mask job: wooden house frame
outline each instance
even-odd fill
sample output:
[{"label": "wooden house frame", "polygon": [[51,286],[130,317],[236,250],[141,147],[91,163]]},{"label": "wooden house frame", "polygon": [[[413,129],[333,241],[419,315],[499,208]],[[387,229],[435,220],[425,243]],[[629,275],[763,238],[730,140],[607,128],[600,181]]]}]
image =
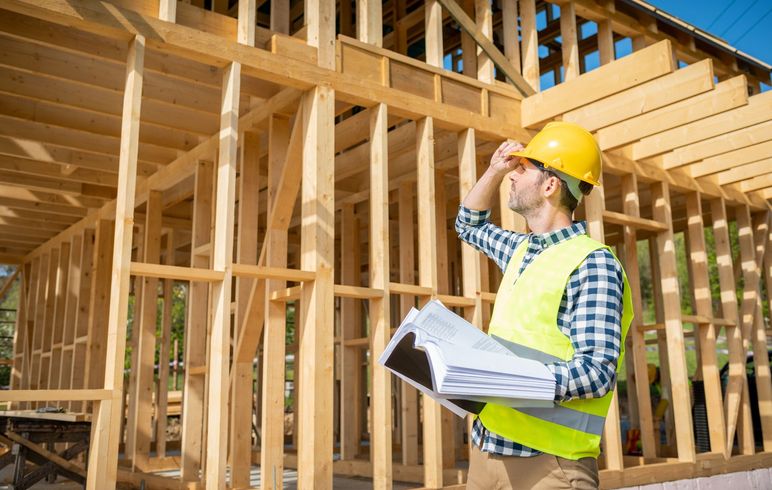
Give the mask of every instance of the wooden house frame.
[{"label": "wooden house frame", "polygon": [[[501,140],[528,141],[548,120],[576,121],[594,132],[604,154],[604,182],[577,211],[593,236],[616,248],[630,279],[636,311],[643,311],[641,285],[648,280],[654,292],[655,323],[637,316],[627,341],[627,398],[623,415],[616,398],[607,418],[601,460],[601,486],[611,488],[772,467],[772,392],[763,304],[771,302],[772,99],[769,66],[639,0],[371,1],[0,0],[0,263],[17,264],[20,287],[11,388],[0,399],[22,410],[52,403],[93,416],[87,487],[95,490],[143,480],[152,488],[249,488],[250,465],[260,465],[263,489],[280,485],[284,468],[298,468],[298,488],[331,489],[333,474],[370,477],[377,489],[401,480],[427,488],[457,487],[465,481],[469,426],[399,382],[374,362],[409,306],[437,297],[485,329],[501,274],[455,238],[452,226],[459,200],[471,187]],[[170,370],[154,368],[156,355],[169,360],[173,283],[187,284],[182,399],[173,401],[166,389]],[[661,445],[649,393],[646,345],[658,346],[663,391],[668,399],[666,443]],[[710,450],[701,452],[694,440],[692,381],[703,381]],[[182,416],[180,454],[167,454],[166,423],[173,410]],[[755,365],[755,401],[761,429],[757,448],[745,364],[750,351]],[[641,433],[641,455],[623,454],[622,418]],[[690,281],[680,288],[674,235],[684,233]],[[503,199],[495,218],[509,229],[525,230]],[[293,436],[285,442],[285,391],[292,380]],[[717,357],[717,339],[727,343],[729,374],[723,389]],[[643,278],[636,248],[646,242],[650,251],[650,274]],[[615,43],[629,37],[633,53],[615,60]],[[686,345],[697,350],[697,373],[688,373]],[[551,73],[562,83],[541,92],[540,76]],[[180,468],[180,479],[150,475],[154,470]],[[691,294],[692,315],[681,312],[681,291]],[[597,51],[600,67],[586,72],[586,57]],[[288,306],[292,306],[294,342],[287,343]],[[705,230],[711,233],[716,265],[709,263]],[[720,305],[711,304],[711,282],[720,289]],[[445,62],[463,65],[463,74],[444,69]],[[597,26],[594,35],[581,34],[585,24]],[[537,30],[537,16],[545,16],[547,26]],[[253,418],[260,444],[253,448]],[[740,299],[735,293],[739,277],[744,285]]]}]

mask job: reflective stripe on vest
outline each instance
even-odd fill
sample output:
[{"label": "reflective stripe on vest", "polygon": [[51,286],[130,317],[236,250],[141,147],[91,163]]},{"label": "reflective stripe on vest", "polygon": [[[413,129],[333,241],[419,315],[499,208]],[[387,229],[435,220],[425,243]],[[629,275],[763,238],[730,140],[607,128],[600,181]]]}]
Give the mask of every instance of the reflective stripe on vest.
[{"label": "reflective stripe on vest", "polygon": [[[488,333],[517,355],[547,363],[569,361],[575,353],[570,340],[557,325],[557,313],[570,275],[592,252],[606,246],[585,236],[581,235],[551,246],[539,254],[524,270],[519,277],[519,271],[527,246],[526,240],[520,244],[510,260],[499,289]],[[481,421],[488,430],[528,447],[569,459],[577,459],[588,456],[597,457],[605,419],[613,394],[610,390],[604,397],[589,399],[578,399],[560,403],[550,408],[512,408],[489,403],[480,414]],[[624,339],[632,318],[632,304],[629,285],[623,272],[624,281],[621,348],[617,371],[622,364]]]}]

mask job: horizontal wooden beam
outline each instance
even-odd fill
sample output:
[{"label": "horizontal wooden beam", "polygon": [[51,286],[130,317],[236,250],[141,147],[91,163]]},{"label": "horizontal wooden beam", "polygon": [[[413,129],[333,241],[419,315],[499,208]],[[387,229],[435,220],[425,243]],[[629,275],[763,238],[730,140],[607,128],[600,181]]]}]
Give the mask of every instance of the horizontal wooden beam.
[{"label": "horizontal wooden beam", "polygon": [[743,148],[705,159],[701,161],[691,164],[687,167],[691,175],[696,178],[725,171],[745,164],[767,159],[772,158],[772,140],[749,146]]},{"label": "horizontal wooden beam", "polygon": [[626,215],[622,213],[606,210],[604,210],[602,215],[603,221],[624,226],[630,226],[638,229],[657,232],[665,231],[669,228],[667,225],[654,220]]},{"label": "horizontal wooden beam", "polygon": [[712,138],[737,130],[770,120],[770,114],[772,114],[772,90],[748,97],[747,105],[687,124],[683,125],[643,138],[632,146],[632,157],[638,160],[665,153],[674,149]]},{"label": "horizontal wooden beam", "polygon": [[300,282],[312,281],[316,279],[316,273],[312,271],[305,271],[296,269],[260,266],[247,264],[240,264],[234,263],[232,266],[233,275],[241,277],[248,277],[262,279],[273,279]]},{"label": "horizontal wooden beam", "polygon": [[748,99],[747,88],[747,80],[743,75],[718,83],[713,90],[635,117],[614,125],[599,130],[597,134],[598,142],[602,150],[612,149],[660,132],[736,108],[747,104]]},{"label": "horizontal wooden beam", "polygon": [[698,63],[685,67],[674,72],[610,96],[568,112],[561,116],[563,120],[579,124],[589,131],[595,131],[602,128],[697,95],[712,90],[714,86],[712,64],[710,60],[704,60]]},{"label": "horizontal wooden beam", "polygon": [[533,127],[562,114],[674,71],[675,68],[670,41],[663,41],[586,73],[573,80],[567,81],[522,100],[522,127]]},{"label": "horizontal wooden beam", "polygon": [[88,401],[107,400],[112,398],[113,394],[112,390],[98,389],[89,389],[63,390],[57,389],[55,390],[6,390],[0,391],[0,402],[42,401],[40,402],[55,401]]},{"label": "horizontal wooden beam", "polygon": [[221,271],[197,268],[145,263],[131,262],[130,269],[130,274],[135,276],[161,278],[162,279],[173,279],[185,281],[198,281],[207,282],[222,281],[225,274]]}]

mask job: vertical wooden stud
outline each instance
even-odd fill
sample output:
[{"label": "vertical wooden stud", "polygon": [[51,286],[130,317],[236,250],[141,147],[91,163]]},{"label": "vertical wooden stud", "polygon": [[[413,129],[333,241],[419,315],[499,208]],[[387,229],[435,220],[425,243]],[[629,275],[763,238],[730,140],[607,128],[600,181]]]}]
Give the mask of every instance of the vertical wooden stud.
[{"label": "vertical wooden stud", "polygon": [[387,108],[385,104],[379,104],[371,108],[370,123],[370,287],[383,290],[383,297],[370,299],[370,319],[372,390],[372,410],[373,478],[374,489],[390,489],[392,484],[391,393],[392,382],[390,373],[376,362],[390,340],[389,275],[389,224],[388,131]]},{"label": "vertical wooden stud", "polygon": [[[640,271],[638,262],[636,229],[626,225],[623,230],[624,238],[624,263],[626,272],[631,289],[633,304],[633,308],[636,313],[628,332],[632,349],[625,354],[628,358],[632,357],[634,366],[636,396],[638,404],[639,421],[643,456],[650,458],[656,457],[656,445],[654,439],[654,431],[651,402],[649,388],[648,369],[644,334],[639,328],[643,323],[643,308],[641,292]],[[623,209],[628,216],[640,217],[640,210],[636,174],[630,174],[622,177]]]},{"label": "vertical wooden stud", "polygon": [[303,169],[302,194],[301,269],[316,271],[316,281],[302,285],[299,319],[303,326],[299,338],[301,396],[299,409],[298,446],[298,486],[305,488],[327,489],[332,487],[332,440],[333,332],[334,314],[333,310],[334,190],[334,91],[325,87],[315,87],[303,96],[303,148],[302,159]]},{"label": "vertical wooden stud", "polygon": [[657,251],[659,258],[659,267],[662,284],[662,294],[665,318],[664,318],[667,343],[673,406],[676,430],[676,439],[679,461],[695,462],[695,453],[688,382],[688,373],[686,367],[684,338],[680,307],[680,295],[672,228],[672,219],[668,184],[664,182],[652,185],[652,202],[654,219],[668,225],[668,230],[657,234]]},{"label": "vertical wooden stud", "polygon": [[[476,24],[480,33],[488,39],[492,41],[493,33],[493,20],[492,7],[489,0],[475,0]],[[477,77],[478,79],[487,83],[492,83],[494,79],[494,65],[491,59],[479,49],[477,66],[478,70]]]},{"label": "vertical wooden stud", "polygon": [[[209,284],[202,282],[190,282],[188,292],[186,330],[185,328],[183,372],[184,379],[182,409],[182,446],[181,477],[183,482],[198,481],[201,466],[203,405],[205,376],[197,370],[205,366],[206,345],[200,340],[206,337],[209,321],[207,305],[209,294]],[[214,167],[212,162],[200,161],[196,163],[192,225],[191,262],[192,267],[208,268],[210,263],[210,252],[203,252],[206,245],[211,244]]]},{"label": "vertical wooden stud", "polygon": [[[260,298],[266,302],[263,348],[262,399],[261,426],[262,430],[261,445],[261,471],[264,476],[261,480],[261,489],[267,490],[282,486],[284,450],[284,400],[285,378],[286,311],[284,303],[276,303]],[[285,118],[274,115],[270,120],[269,126],[268,159],[268,210],[269,216],[277,203],[277,190],[283,166],[286,161],[290,136],[289,121]],[[287,267],[287,231],[285,227],[271,227],[270,222],[266,234],[266,264],[270,267]],[[268,280],[265,285],[267,293],[286,287],[286,281]]]},{"label": "vertical wooden stud", "polygon": [[[433,119],[428,117],[417,121],[416,127],[417,147],[417,173],[418,243],[418,250],[437,250],[436,236],[435,195],[434,138]],[[423,395],[423,421],[424,485],[429,488],[442,488],[442,456],[441,405]],[[436,295],[438,279],[437,265],[433,254],[424,254],[419,257],[419,285],[430,288]]]},{"label": "vertical wooden stud", "polygon": [[535,0],[519,0],[522,38],[521,42],[522,50],[522,69],[524,78],[537,93],[540,89],[540,77],[538,47],[538,34],[536,24],[536,11]]},{"label": "vertical wooden stud", "polygon": [[[726,427],[724,418],[722,390],[716,351],[716,330],[713,323],[695,325],[701,349],[700,356],[701,362],[709,429],[711,452],[717,452],[727,455],[726,440],[725,442]],[[709,318],[713,318],[710,284],[708,272],[707,254],[705,244],[701,197],[700,192],[694,192],[687,195],[687,214],[688,226],[687,231],[689,246],[689,257],[688,264],[692,272],[692,281],[695,303],[695,314]]]},{"label": "vertical wooden stud", "polygon": [[[125,84],[120,146],[119,167],[112,260],[107,331],[104,346],[104,389],[112,391],[112,398],[94,403],[94,416],[86,489],[109,488],[116,486],[120,420],[122,416],[122,385],[126,337],[126,325],[128,309],[129,268],[131,257],[131,225],[133,221],[141,99],[143,80],[145,39],[138,35],[130,42]],[[98,284],[105,291],[107,282]]]},{"label": "vertical wooden stud", "polygon": [[[578,77],[580,73],[579,58],[579,50],[577,30],[575,6],[572,1],[568,1],[560,5],[560,28],[562,43],[562,61],[564,81],[568,81]],[[558,82],[556,77],[556,84]]]},{"label": "vertical wooden stud", "polygon": [[[155,427],[156,457],[161,458],[166,458],[166,437],[168,406],[169,376],[170,369],[169,365],[171,337],[173,298],[174,281],[170,279],[163,279],[163,303],[161,333],[159,344],[158,380],[156,394],[156,418]],[[173,230],[169,230],[166,235],[167,239],[164,260],[165,265],[175,265],[175,234]]]},{"label": "vertical wooden stud", "polygon": [[444,55],[442,28],[442,9],[438,0],[427,0],[424,7],[425,11],[425,32],[426,62],[430,65],[437,67],[442,67]]},{"label": "vertical wooden stud", "polygon": [[501,6],[502,10],[502,24],[504,51],[506,58],[510,61],[517,72],[521,72],[520,42],[518,38],[518,7],[517,0],[502,0]]},{"label": "vertical wooden stud", "polygon": [[207,488],[224,490],[227,452],[227,426],[228,414],[227,407],[229,382],[231,306],[231,289],[232,271],[236,168],[241,67],[239,63],[233,62],[224,70],[222,93],[219,150],[218,157],[212,266],[214,270],[224,272],[224,280],[212,283],[211,304],[212,319],[207,376],[207,418],[205,483]]}]

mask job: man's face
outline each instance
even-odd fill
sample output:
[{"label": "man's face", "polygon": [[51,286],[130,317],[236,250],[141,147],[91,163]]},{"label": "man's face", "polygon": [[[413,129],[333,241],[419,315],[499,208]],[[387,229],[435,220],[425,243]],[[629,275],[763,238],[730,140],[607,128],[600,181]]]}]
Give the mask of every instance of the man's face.
[{"label": "man's face", "polygon": [[527,159],[521,157],[515,168],[509,175],[511,185],[508,206],[511,210],[525,216],[526,215],[542,206],[545,200],[541,188],[544,179],[543,172]]}]

